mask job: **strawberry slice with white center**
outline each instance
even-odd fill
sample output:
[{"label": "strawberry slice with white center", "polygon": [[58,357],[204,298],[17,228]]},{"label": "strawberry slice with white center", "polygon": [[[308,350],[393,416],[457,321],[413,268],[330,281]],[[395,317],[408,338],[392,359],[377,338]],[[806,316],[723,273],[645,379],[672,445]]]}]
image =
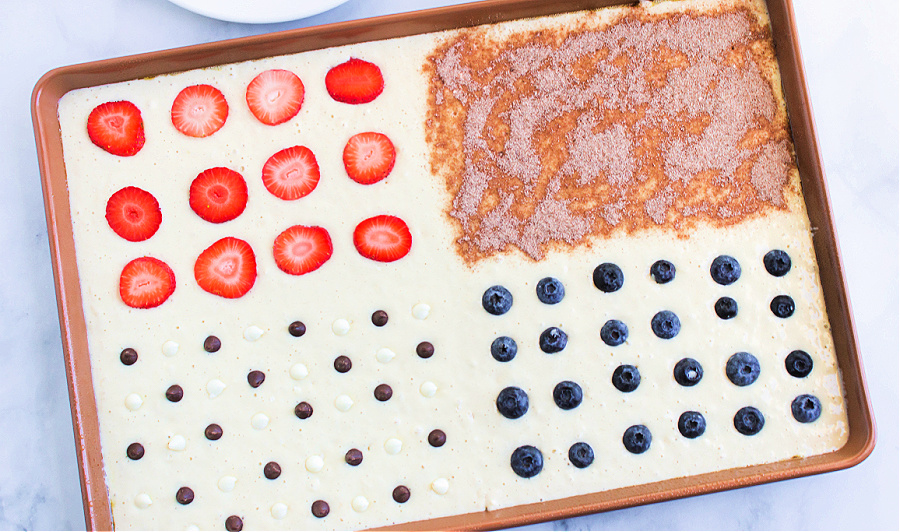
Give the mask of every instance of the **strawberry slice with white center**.
[{"label": "strawberry slice with white center", "polygon": [[94,108],[89,115],[87,122],[87,131],[90,139],[97,146],[114,155],[123,156],[132,156],[139,152],[145,143],[145,133],[140,110],[130,101],[114,101],[102,104]]},{"label": "strawberry slice with white center", "polygon": [[255,255],[250,245],[245,241],[232,237],[226,237],[217,241],[199,255],[194,267],[194,276],[199,286],[204,290],[212,294],[231,299],[242,297],[251,289],[255,282],[257,275]]},{"label": "strawberry slice with white center", "polygon": [[353,237],[354,244],[358,252],[364,257],[381,262],[391,262],[401,259],[409,253],[412,243],[412,236],[406,223],[400,218],[389,215],[379,215],[360,222],[355,229]]},{"label": "strawberry slice with white center", "polygon": [[119,290],[122,301],[130,307],[144,309],[156,307],[164,303],[174,291],[176,286],[175,276],[172,270],[164,261],[148,256],[144,256],[131,261],[124,267],[120,277]]},{"label": "strawberry slice with white center", "polygon": [[277,125],[285,122],[296,116],[301,108],[304,99],[305,91],[303,83],[297,75],[290,71],[278,69],[274,69],[263,72],[254,78],[248,86],[246,93],[246,101],[251,112],[262,124]]},{"label": "strawberry slice with white center", "polygon": [[316,188],[320,178],[319,166],[313,152],[304,146],[294,146],[280,151],[269,158],[264,165],[262,172],[262,178],[265,188],[275,196],[285,200],[295,200],[306,196]]},{"label": "strawberry slice with white center", "polygon": [[384,86],[384,80],[380,68],[373,63],[355,58],[351,59],[330,69],[325,78],[326,88],[331,97],[338,102],[353,104],[361,104],[371,102],[383,92]]},{"label": "strawberry slice with white center", "polygon": [[162,219],[159,203],[151,193],[137,187],[130,186],[119,190],[110,196],[106,206],[106,219],[110,227],[117,235],[131,242],[137,242],[147,240],[155,234],[160,226]]},{"label": "strawberry slice with white center", "polygon": [[381,133],[372,132],[358,133],[350,138],[343,151],[343,160],[346,171],[349,177],[356,182],[364,185],[373,184],[386,178],[394,166],[396,156],[396,152],[393,144],[387,136]]},{"label": "strawberry slice with white center", "polygon": [[224,167],[215,167],[206,170],[199,174],[192,182],[189,193],[189,203],[193,211],[204,220],[213,223],[222,223],[236,218],[245,210],[248,199],[248,187],[243,177],[237,172]]},{"label": "strawberry slice with white center", "polygon": [[176,129],[187,136],[202,138],[213,134],[223,126],[227,118],[229,110],[227,102],[221,91],[211,85],[201,84],[187,87],[178,94],[173,103],[171,110],[171,120]]},{"label": "strawberry slice with white center", "polygon": [[274,257],[277,265],[284,272],[293,275],[302,275],[314,271],[323,265],[332,256],[333,248],[329,233],[323,227],[295,225],[287,229],[276,237],[273,248]]}]

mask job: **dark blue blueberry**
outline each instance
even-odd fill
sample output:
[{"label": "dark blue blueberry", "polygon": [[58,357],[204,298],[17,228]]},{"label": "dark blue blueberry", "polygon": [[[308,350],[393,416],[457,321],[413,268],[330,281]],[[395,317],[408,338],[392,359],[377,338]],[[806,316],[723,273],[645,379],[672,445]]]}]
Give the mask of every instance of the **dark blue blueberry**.
[{"label": "dark blue blueberry", "polygon": [[616,346],[620,345],[626,341],[628,336],[628,328],[624,323],[618,320],[608,320],[603,326],[600,332],[601,340],[606,344],[610,346]]},{"label": "dark blue blueberry", "polygon": [[614,387],[623,392],[631,392],[637,389],[641,381],[640,371],[634,365],[621,365],[613,372],[612,381]]},{"label": "dark blue blueberry", "polygon": [[633,425],[626,430],[623,436],[623,444],[628,451],[634,454],[640,454],[648,450],[652,440],[652,436],[649,429],[643,425]]},{"label": "dark blue blueberry", "polygon": [[516,419],[524,415],[527,411],[529,407],[529,401],[526,392],[520,388],[516,387],[508,387],[503,389],[497,397],[496,404],[498,411],[505,417],[509,419]]},{"label": "dark blue blueberry", "polygon": [[540,349],[546,353],[556,353],[562,351],[566,346],[568,337],[564,331],[557,327],[550,327],[541,333],[539,340]]},{"label": "dark blue blueberry", "polygon": [[794,418],[801,423],[810,423],[817,420],[821,414],[821,404],[818,398],[812,395],[804,394],[795,398],[791,405],[791,411]]},{"label": "dark blue blueberry", "polygon": [[765,423],[764,417],[759,410],[751,406],[747,406],[739,410],[735,415],[733,419],[734,426],[739,433],[750,436],[759,433],[762,429]]},{"label": "dark blue blueberry", "polygon": [[487,289],[484,293],[482,299],[483,308],[489,313],[493,315],[501,315],[509,311],[513,303],[513,298],[509,290],[504,287],[499,285],[495,285]]},{"label": "dark blue blueberry", "polygon": [[765,268],[769,274],[778,277],[786,275],[791,270],[791,260],[789,255],[785,252],[781,250],[772,250],[765,255],[763,260]]},{"label": "dark blue blueberry", "polygon": [[579,406],[583,399],[583,392],[581,387],[577,383],[570,381],[562,381],[556,385],[553,391],[553,398],[558,407],[564,410],[570,410]]},{"label": "dark blue blueberry", "polygon": [[650,274],[657,284],[665,284],[674,279],[676,271],[675,267],[671,262],[664,260],[658,260],[650,267]]},{"label": "dark blue blueberry", "polygon": [[525,478],[529,478],[533,477],[541,472],[543,467],[543,457],[541,451],[535,447],[530,445],[526,445],[518,448],[512,453],[510,463],[512,470],[519,476]]},{"label": "dark blue blueberry", "polygon": [[565,296],[565,288],[560,280],[550,277],[542,278],[537,284],[536,289],[537,296],[540,301],[546,304],[555,304],[560,302]]},{"label": "dark blue blueberry", "polygon": [[674,368],[674,378],[681,386],[693,386],[701,381],[703,374],[703,370],[701,365],[697,360],[690,358],[684,358],[677,363]]},{"label": "dark blue blueberry", "polygon": [[756,357],[749,353],[745,352],[739,352],[732,355],[728,360],[726,364],[726,374],[729,380],[734,384],[738,386],[747,386],[755,382],[760,374],[760,366]]},{"label": "dark blue blueberry", "polygon": [[770,302],[770,308],[774,315],[780,318],[788,318],[794,313],[795,307],[794,301],[790,296],[784,295],[778,295]]},{"label": "dark blue blueberry", "polygon": [[680,332],[681,324],[679,319],[675,313],[667,310],[664,310],[657,313],[651,320],[651,328],[655,335],[662,339],[669,339],[673,338]]},{"label": "dark blue blueberry", "polygon": [[785,368],[790,375],[797,378],[804,378],[813,370],[813,361],[809,354],[801,350],[794,350],[785,358]]},{"label": "dark blue blueberry", "polygon": [[604,263],[596,267],[593,273],[593,281],[595,286],[602,291],[608,293],[617,291],[623,286],[624,280],[624,276],[622,271],[617,265],[610,263]]},{"label": "dark blue blueberry", "polygon": [[738,306],[735,300],[726,296],[727,297],[722,297],[717,300],[714,306],[715,312],[719,318],[726,320],[734,318],[738,312]]},{"label": "dark blue blueberry", "polygon": [[692,411],[686,411],[679,417],[678,424],[679,431],[684,437],[692,439],[699,437],[705,432],[706,426],[706,422],[704,417],[700,412]]},{"label": "dark blue blueberry", "polygon": [[500,362],[507,362],[513,360],[517,353],[517,343],[511,338],[507,336],[500,336],[492,342],[490,350],[494,359]]},{"label": "dark blue blueberry", "polygon": [[569,450],[568,455],[571,462],[576,468],[585,468],[591,465],[594,460],[594,452],[591,446],[584,442],[579,442],[572,445]]},{"label": "dark blue blueberry", "polygon": [[729,285],[737,281],[741,274],[741,269],[740,265],[736,259],[730,256],[722,255],[715,258],[710,267],[710,274],[714,281],[721,285]]}]

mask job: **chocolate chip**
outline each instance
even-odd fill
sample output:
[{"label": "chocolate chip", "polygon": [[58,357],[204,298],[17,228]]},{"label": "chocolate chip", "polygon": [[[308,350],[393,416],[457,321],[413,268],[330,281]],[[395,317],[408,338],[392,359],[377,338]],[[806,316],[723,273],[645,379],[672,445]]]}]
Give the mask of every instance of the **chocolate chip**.
[{"label": "chocolate chip", "polygon": [[207,337],[203,344],[204,350],[210,353],[217,352],[221,347],[221,342],[218,337],[212,335]]},{"label": "chocolate chip", "polygon": [[433,447],[440,447],[444,445],[446,441],[446,436],[445,432],[439,429],[435,429],[429,433],[428,438],[429,444]]},{"label": "chocolate chip", "polygon": [[302,402],[297,404],[294,410],[296,416],[301,419],[306,419],[310,417],[313,413],[313,409],[311,405],[307,402]]},{"label": "chocolate chip", "polygon": [[167,399],[172,402],[179,402],[183,397],[184,393],[182,387],[176,384],[169,387],[165,393]]},{"label": "chocolate chip", "polygon": [[225,522],[225,527],[228,532],[240,532],[243,527],[243,522],[241,518],[235,515],[232,515],[227,518]]},{"label": "chocolate chip", "polygon": [[378,310],[373,313],[371,318],[372,322],[375,326],[382,327],[387,324],[388,320],[388,314],[382,310]]},{"label": "chocolate chip", "polygon": [[303,323],[299,321],[295,321],[289,325],[288,330],[291,335],[295,337],[300,337],[304,335],[306,331],[306,327]]},{"label": "chocolate chip", "polygon": [[127,448],[126,453],[128,457],[133,460],[137,460],[141,459],[144,455],[145,450],[142,444],[136,442],[131,444]]},{"label": "chocolate chip", "polygon": [[194,499],[194,493],[192,489],[188,487],[180,487],[176,493],[176,501],[181,504],[184,505],[190,504]]},{"label": "chocolate chip", "polygon": [[322,500],[316,500],[312,505],[311,511],[314,516],[318,518],[323,518],[329,514],[330,510],[328,503]]},{"label": "chocolate chip", "polygon": [[394,500],[398,503],[404,503],[408,501],[410,497],[410,490],[405,486],[401,485],[396,487],[393,491],[392,495]]},{"label": "chocolate chip", "polygon": [[268,463],[264,466],[264,476],[268,479],[272,480],[276,479],[280,476],[282,471],[280,465],[276,462],[273,461]]},{"label": "chocolate chip", "polygon": [[221,438],[223,434],[223,430],[221,426],[214,423],[207,426],[205,430],[205,435],[207,439],[213,441],[217,440]]},{"label": "chocolate chip", "polygon": [[416,352],[419,357],[425,359],[430,358],[434,353],[434,346],[430,342],[424,341],[419,343],[416,349]]},{"label": "chocolate chip", "polygon": [[136,351],[132,348],[126,348],[121,351],[120,358],[122,363],[127,366],[133,365],[138,360],[138,355]]},{"label": "chocolate chip", "polygon": [[392,389],[389,385],[385,384],[381,384],[376,387],[374,391],[374,395],[377,400],[382,402],[387,401],[392,397]]},{"label": "chocolate chip", "polygon": [[342,355],[337,357],[334,361],[334,369],[340,373],[344,373],[348,372],[351,368],[352,364],[351,360],[346,356]]},{"label": "chocolate chip", "polygon": [[257,388],[265,381],[265,375],[262,371],[254,370],[248,374],[247,378],[248,382],[252,388]]},{"label": "chocolate chip", "polygon": [[348,450],[345,456],[345,460],[349,465],[354,466],[358,466],[363,460],[363,455],[361,451],[355,448]]}]

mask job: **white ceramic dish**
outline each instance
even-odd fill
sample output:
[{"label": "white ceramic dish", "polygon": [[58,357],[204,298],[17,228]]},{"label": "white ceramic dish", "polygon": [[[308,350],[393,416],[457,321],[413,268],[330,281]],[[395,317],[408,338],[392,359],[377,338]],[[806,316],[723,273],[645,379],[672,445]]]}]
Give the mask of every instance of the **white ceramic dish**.
[{"label": "white ceramic dish", "polygon": [[204,16],[231,22],[252,23],[256,24],[284,22],[304,18],[324,12],[346,2],[348,0],[258,0],[250,2],[243,0],[168,0],[183,8]]}]

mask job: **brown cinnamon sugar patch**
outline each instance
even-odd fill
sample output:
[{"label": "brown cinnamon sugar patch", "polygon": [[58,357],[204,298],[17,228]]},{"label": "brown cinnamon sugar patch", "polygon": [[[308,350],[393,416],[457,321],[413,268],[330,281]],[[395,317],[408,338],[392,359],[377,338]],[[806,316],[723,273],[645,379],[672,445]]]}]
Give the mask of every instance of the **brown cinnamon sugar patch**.
[{"label": "brown cinnamon sugar patch", "polygon": [[500,34],[483,27],[460,31],[434,51],[425,67],[432,84],[427,130],[433,171],[443,176],[454,199],[448,214],[459,223],[458,251],[469,262],[516,248],[538,261],[551,246],[584,244],[590,236],[650,229],[669,230],[683,236],[698,221],[728,226],[771,209],[782,209],[794,166],[786,116],[772,88],[774,56],[769,28],[747,9],[721,9],[714,13],[652,14],[642,7],[622,9],[613,22],[596,30],[600,12],[584,12],[580,26]]}]

